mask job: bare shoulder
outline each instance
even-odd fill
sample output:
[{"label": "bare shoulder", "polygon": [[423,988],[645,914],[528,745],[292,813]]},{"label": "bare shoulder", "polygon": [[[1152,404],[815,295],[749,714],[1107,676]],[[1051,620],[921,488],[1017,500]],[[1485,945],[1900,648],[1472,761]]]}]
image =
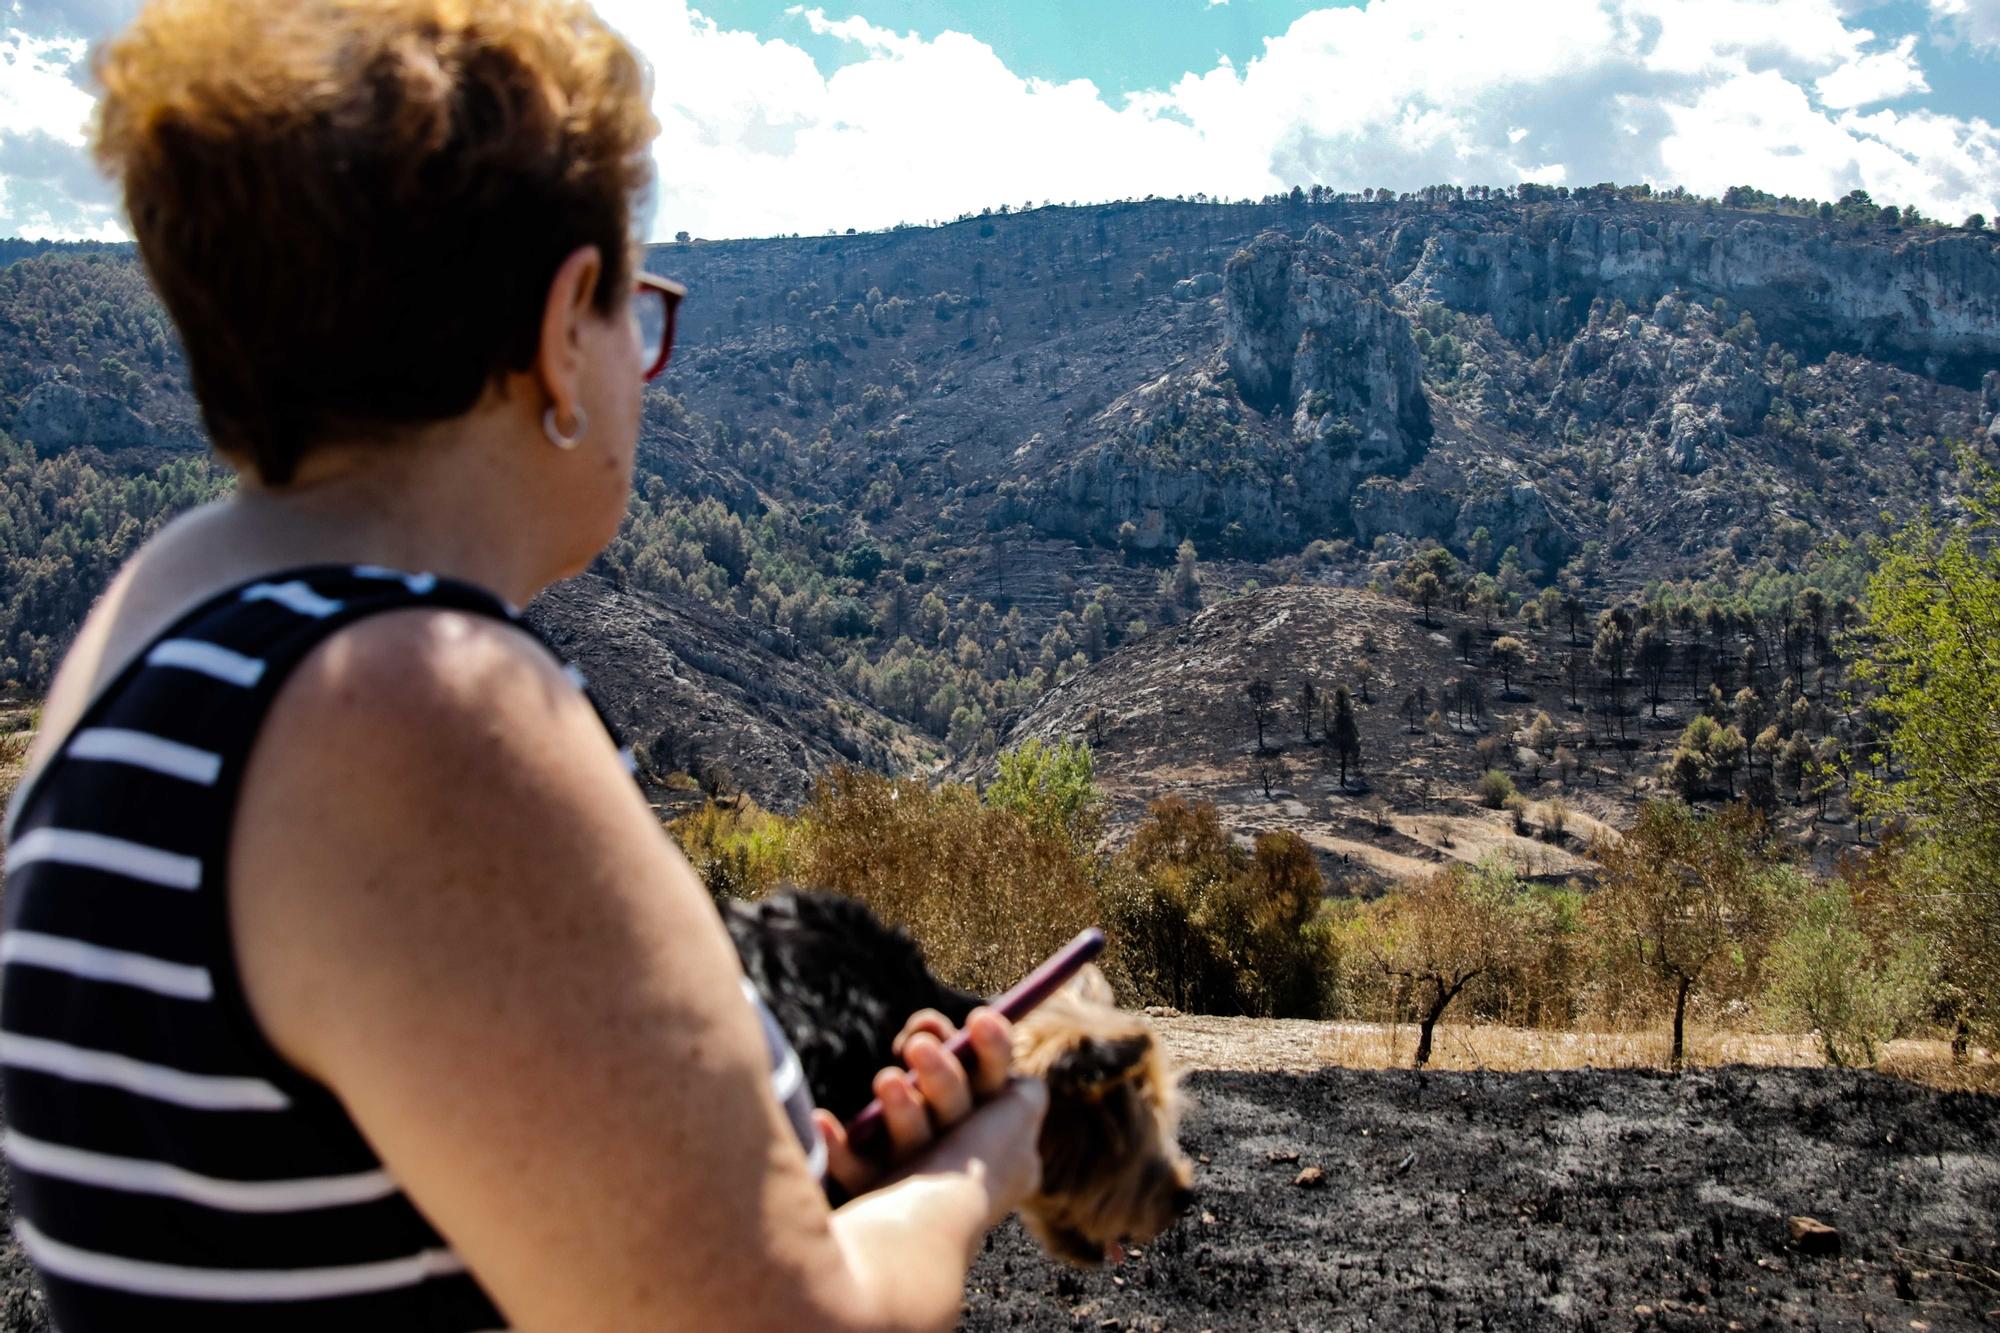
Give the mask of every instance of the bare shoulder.
[{"label": "bare shoulder", "polygon": [[331,635],[297,667],[274,704],[269,723],[280,737],[296,728],[360,727],[364,744],[374,727],[391,727],[389,739],[416,740],[402,730],[413,720],[423,721],[426,740],[460,744],[504,730],[487,724],[496,720],[529,721],[511,710],[530,709],[534,717],[553,721],[594,716],[551,654],[522,630],[489,616],[445,607],[414,607],[367,617]]},{"label": "bare shoulder", "polygon": [[[563,913],[571,937],[586,923],[604,931],[599,949],[629,937],[634,883],[661,888],[687,872],[647,808],[590,705],[544,648],[515,627],[477,614],[423,607],[369,617],[331,636],[300,664],[279,693],[252,752],[232,835],[230,917],[251,1006],[281,1050],[311,1073],[329,1072],[321,1041],[338,1030],[325,998],[337,992],[353,999],[356,967],[403,957],[413,965],[369,974],[383,1009],[430,1003],[428,987],[489,981],[463,973],[541,949]],[[643,910],[680,918],[708,906],[697,885],[677,893],[655,893]]]},{"label": "bare shoulder", "polygon": [[293,1065],[332,1089],[392,1174],[520,1328],[603,1329],[674,1326],[689,1310],[774,1308],[739,1327],[822,1326],[787,1313],[814,1274],[842,1271],[818,1190],[771,1090],[762,1034],[740,991],[740,969],[712,902],[647,807],[586,700],[539,644],[500,621],[439,610],[373,616],[327,639],[287,682],[256,744],[231,840],[228,917],[247,1002],[263,1033]]}]

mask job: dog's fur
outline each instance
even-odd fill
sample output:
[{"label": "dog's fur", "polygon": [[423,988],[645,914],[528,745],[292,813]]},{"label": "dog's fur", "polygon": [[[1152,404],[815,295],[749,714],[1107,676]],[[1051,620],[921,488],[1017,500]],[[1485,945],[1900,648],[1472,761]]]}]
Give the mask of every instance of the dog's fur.
[{"label": "dog's fur", "polygon": [[[1022,1211],[1030,1229],[1049,1252],[1076,1264],[1098,1264],[1124,1242],[1149,1242],[1192,1203],[1192,1167],[1177,1145],[1178,1079],[1144,1018],[1117,1009],[1102,974],[1087,966],[1071,984],[1015,1025],[1015,1070],[1044,1079],[1051,1097],[1039,1144],[1043,1164],[1041,1192]],[[892,1045],[911,1014],[929,1007],[959,1025],[984,998],[943,984],[928,971],[919,948],[901,931],[887,928],[854,900],[829,894],[787,893],[755,903],[727,903],[723,913],[747,974],[797,1051],[817,1104],[847,1121],[871,1099],[875,1071],[897,1063]]]}]

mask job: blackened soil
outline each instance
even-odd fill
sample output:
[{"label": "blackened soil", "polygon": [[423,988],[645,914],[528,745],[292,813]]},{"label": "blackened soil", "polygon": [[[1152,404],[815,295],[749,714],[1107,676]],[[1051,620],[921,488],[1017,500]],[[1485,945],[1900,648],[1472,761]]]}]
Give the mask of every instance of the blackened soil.
[{"label": "blackened soil", "polygon": [[[1880,1076],[1832,1071],[1736,1067],[1672,1077],[1643,1072],[1431,1073],[1332,1070],[1310,1075],[1196,1072],[1182,1142],[1199,1158],[1201,1201],[1184,1224],[1117,1269],[1082,1274],[1049,1262],[1013,1223],[992,1237],[970,1280],[963,1329],[1216,1330],[1319,1329],[1469,1330],[1961,1329],[2000,1325],[2000,1097],[1942,1093]],[[17,1249],[0,1234],[0,1331],[45,1330],[42,1302]],[[1841,1231],[1841,1257],[1809,1258],[1788,1246],[1787,1217],[1807,1213]],[[1293,1183],[1306,1166],[1322,1168],[1323,1188]]]},{"label": "blackened soil", "polygon": [[[1201,1201],[1187,1221],[1117,1269],[1081,1273],[1052,1265],[1014,1223],[991,1238],[971,1278],[963,1329],[1238,1329],[1960,1329],[2000,1324],[2000,1097],[1942,1093],[1873,1074],[1735,1066],[1674,1077],[1639,1071],[1483,1073],[1330,1070],[1308,1075],[1213,1072],[1190,1075],[1183,1145],[1199,1159]],[[1809,1257],[1790,1246],[1787,1219],[1802,1213],[1839,1229],[1840,1257]],[[1319,1189],[1293,1183],[1309,1165],[1325,1173]]]}]

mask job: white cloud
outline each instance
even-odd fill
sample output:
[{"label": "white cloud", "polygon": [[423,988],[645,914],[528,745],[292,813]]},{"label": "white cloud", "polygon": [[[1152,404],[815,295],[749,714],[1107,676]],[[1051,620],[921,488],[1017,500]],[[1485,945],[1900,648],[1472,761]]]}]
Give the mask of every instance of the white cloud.
[{"label": "white cloud", "polygon": [[2000,0],[1929,0],[1929,7],[1934,21],[1944,32],[1968,41],[1976,47],[2000,52]]},{"label": "white cloud", "polygon": [[1860,56],[1814,81],[1821,103],[1831,108],[1848,109],[1929,91],[1929,86],[1914,56],[1916,39],[1914,35],[1903,38],[1892,50]]},{"label": "white cloud", "polygon": [[0,34],[0,234],[61,238],[123,239],[114,193],[89,160],[84,147],[93,98],[75,80],[86,49],[81,38],[36,37],[17,29]]},{"label": "white cloud", "polygon": [[[1016,75],[984,41],[950,30],[929,38],[803,7],[791,12],[804,29],[844,47],[847,62],[825,75],[797,44],[725,29],[681,0],[598,0],[599,10],[649,57],[655,70],[660,192],[652,234],[754,235],[927,221],[998,203],[1196,193],[1253,198],[1297,184],[1408,189],[1431,183],[1650,181],[1717,193],[1735,183],[1829,199],[1855,188],[1947,218],[2000,211],[2000,153],[1987,120],[1871,108],[1928,91],[1914,37],[1882,38],[1861,23],[1881,8],[1871,0],[1381,0],[1305,13],[1252,59],[1190,71],[1167,87],[1118,97],[1085,80],[1055,82]],[[2000,0],[1928,0],[1968,40],[2000,23]],[[0,233],[18,228],[20,191],[8,176]],[[46,103],[15,90],[11,65],[0,82],[0,107]],[[39,121],[33,128],[72,144],[79,115],[72,97],[66,135]],[[112,10],[130,0],[66,0],[76,10]],[[80,228],[99,220],[79,205]]]},{"label": "white cloud", "polygon": [[79,38],[38,38],[18,29],[0,34],[0,133],[45,133],[76,147],[82,146],[93,99],[75,80],[72,74],[84,57],[85,43]]},{"label": "white cloud", "polygon": [[1925,115],[1858,117],[1857,109],[1928,91],[1913,38],[1885,42],[1850,15],[1854,0],[1539,0],[1530,7],[1487,0],[1383,0],[1304,14],[1252,60],[1188,72],[1171,86],[1115,99],[1084,80],[1058,84],[1014,75],[986,44],[956,31],[925,38],[802,7],[793,11],[813,33],[845,42],[851,61],[823,77],[796,46],[726,33],[676,0],[604,0],[605,10],[656,62],[662,122],[660,230],[735,235],[920,221],[1006,201],[1191,193],[1256,196],[1314,180],[1341,188],[1458,183],[1649,181],[1717,192],[1738,182],[1830,199],[1857,187],[1949,217],[1994,206],[2000,175],[1986,159],[1986,122]]}]

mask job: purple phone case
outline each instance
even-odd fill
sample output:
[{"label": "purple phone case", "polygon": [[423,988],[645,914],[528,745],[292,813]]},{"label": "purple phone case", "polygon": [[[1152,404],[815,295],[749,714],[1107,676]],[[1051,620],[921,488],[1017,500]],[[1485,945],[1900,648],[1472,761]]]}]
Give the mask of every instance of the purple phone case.
[{"label": "purple phone case", "polygon": [[[1011,1022],[1020,1019],[1051,996],[1086,963],[1103,951],[1107,939],[1101,930],[1092,927],[1080,933],[1018,983],[993,1001],[991,1006]],[[881,1100],[875,1098],[846,1125],[850,1146],[860,1151],[878,1140],[882,1130],[884,1110]],[[970,1040],[963,1028],[945,1043],[945,1052],[961,1057]]]}]

